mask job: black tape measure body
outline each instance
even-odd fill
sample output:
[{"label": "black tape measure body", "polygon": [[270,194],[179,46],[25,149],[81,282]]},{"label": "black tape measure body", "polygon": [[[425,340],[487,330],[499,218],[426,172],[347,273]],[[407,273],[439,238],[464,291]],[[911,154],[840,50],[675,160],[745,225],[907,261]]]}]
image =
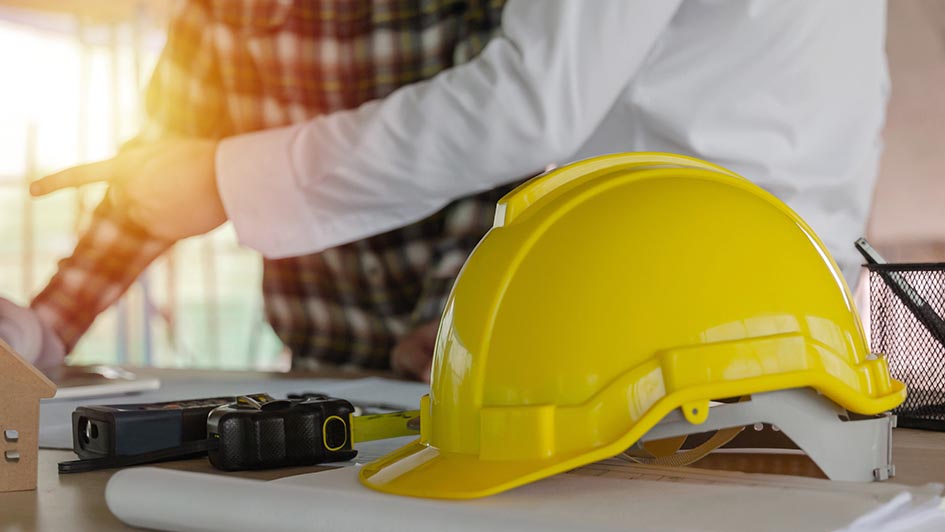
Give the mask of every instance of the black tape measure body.
[{"label": "black tape measure body", "polygon": [[281,400],[250,404],[255,401],[242,401],[214,409],[207,420],[206,428],[208,439],[218,442],[208,450],[210,462],[221,470],[238,470],[310,465],[326,462],[351,460],[357,453],[353,448],[350,417],[355,410],[350,402],[335,397],[299,400]]},{"label": "black tape measure body", "polygon": [[59,473],[70,473],[142,464],[207,454],[215,467],[225,470],[238,470],[310,465],[326,462],[350,460],[355,457],[351,417],[356,408],[348,401],[319,394],[306,394],[300,398],[277,400],[264,393],[234,397],[222,397],[160,403],[85,406],[77,408],[72,414],[74,450],[80,459],[59,463]]}]

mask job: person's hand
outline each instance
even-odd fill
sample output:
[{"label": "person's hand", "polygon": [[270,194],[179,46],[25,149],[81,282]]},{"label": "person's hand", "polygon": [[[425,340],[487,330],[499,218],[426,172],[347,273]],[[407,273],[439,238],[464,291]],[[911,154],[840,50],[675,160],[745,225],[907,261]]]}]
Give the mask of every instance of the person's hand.
[{"label": "person's hand", "polygon": [[29,191],[36,197],[69,187],[76,187],[95,182],[109,182],[108,197],[116,206],[126,211],[130,219],[157,237],[172,241],[208,232],[226,221],[226,215],[216,185],[214,164],[217,141],[195,138],[180,138],[161,141],[123,151],[112,159],[73,167],[45,177],[33,182]]},{"label": "person's hand", "polygon": [[391,367],[397,373],[426,382],[430,382],[432,360],[439,321],[435,320],[419,326],[402,337],[391,351]]},{"label": "person's hand", "polygon": [[20,306],[5,298],[0,297],[0,342],[4,343],[25,360],[32,364],[46,374],[51,375],[63,364],[66,353],[65,347],[61,340],[50,325],[36,311],[29,307]]}]

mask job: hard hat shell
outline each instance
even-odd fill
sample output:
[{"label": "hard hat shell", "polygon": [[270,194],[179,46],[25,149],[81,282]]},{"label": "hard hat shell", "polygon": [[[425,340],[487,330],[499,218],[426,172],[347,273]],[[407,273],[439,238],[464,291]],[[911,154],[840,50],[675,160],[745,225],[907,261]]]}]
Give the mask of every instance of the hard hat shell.
[{"label": "hard hat shell", "polygon": [[470,498],[492,494],[614,455],[628,448],[673,409],[681,408],[689,423],[701,424],[709,414],[709,401],[787,388],[811,387],[853,413],[874,414],[896,407],[906,397],[903,384],[890,378],[884,357],[870,356],[849,290],[828,251],[807,224],[782,202],[749,181],[721,167],[692,158],[660,153],[605,155],[541,174],[499,201],[495,223],[465,263],[449,297],[436,341],[430,393],[421,403],[421,439],[361,468],[360,479],[369,487],[396,494],[440,498]]}]

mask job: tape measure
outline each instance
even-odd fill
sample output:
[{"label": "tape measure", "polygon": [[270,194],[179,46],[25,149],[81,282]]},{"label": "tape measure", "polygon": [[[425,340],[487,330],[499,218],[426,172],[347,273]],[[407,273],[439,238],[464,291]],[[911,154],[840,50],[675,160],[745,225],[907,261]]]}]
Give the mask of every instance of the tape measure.
[{"label": "tape measure", "polygon": [[73,414],[73,449],[81,459],[59,463],[59,473],[69,473],[142,464],[207,454],[213,466],[226,470],[258,469],[307,465],[353,459],[358,452],[352,447],[358,442],[419,434],[419,411],[406,411],[378,414],[359,415],[365,405],[356,406],[349,401],[320,394],[306,394],[288,399],[275,399],[265,393],[242,396],[209,398],[160,403],[85,406],[77,408]]},{"label": "tape measure", "polygon": [[264,393],[253,396],[243,396],[235,403],[214,409],[207,419],[207,434],[209,439],[219,443],[208,450],[210,462],[221,470],[238,470],[307,465],[329,462],[351,460],[358,453],[353,449],[354,443],[417,434],[418,430],[408,426],[411,420],[419,417],[419,411],[410,411],[356,416],[354,405],[343,399],[333,398],[298,400],[276,400]]}]

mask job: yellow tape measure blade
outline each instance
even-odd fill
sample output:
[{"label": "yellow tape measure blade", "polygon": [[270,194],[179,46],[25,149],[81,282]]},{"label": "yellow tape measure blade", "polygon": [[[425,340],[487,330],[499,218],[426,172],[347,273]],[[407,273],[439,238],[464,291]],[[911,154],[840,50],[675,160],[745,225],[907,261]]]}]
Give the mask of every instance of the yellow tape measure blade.
[{"label": "yellow tape measure blade", "polygon": [[354,443],[414,435],[419,435],[419,424],[414,419],[418,420],[420,415],[419,410],[413,410],[383,414],[374,414],[358,416],[350,416],[352,438]]}]

